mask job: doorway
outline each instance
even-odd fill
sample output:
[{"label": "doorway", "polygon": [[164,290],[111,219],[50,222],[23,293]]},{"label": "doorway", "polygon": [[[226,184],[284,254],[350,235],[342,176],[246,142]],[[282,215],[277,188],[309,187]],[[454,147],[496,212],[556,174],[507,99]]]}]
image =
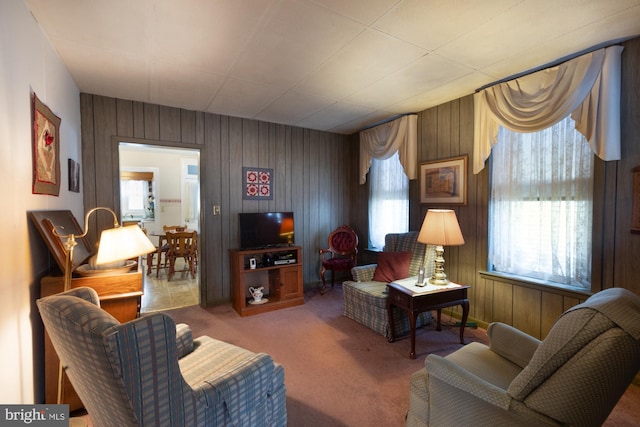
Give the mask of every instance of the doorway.
[{"label": "doorway", "polygon": [[[200,233],[200,149],[169,147],[143,143],[122,141],[119,145],[120,189],[120,211],[122,221],[138,222],[155,245],[164,244],[162,238],[165,234],[162,226],[182,226]],[[198,305],[200,297],[200,276],[198,268],[195,279],[189,273],[177,273],[168,281],[166,264],[157,265],[158,259],[165,261],[156,253],[150,269],[146,257],[143,261],[144,292],[141,304],[141,312],[161,311],[191,305]],[[201,265],[198,259],[197,266]]]}]

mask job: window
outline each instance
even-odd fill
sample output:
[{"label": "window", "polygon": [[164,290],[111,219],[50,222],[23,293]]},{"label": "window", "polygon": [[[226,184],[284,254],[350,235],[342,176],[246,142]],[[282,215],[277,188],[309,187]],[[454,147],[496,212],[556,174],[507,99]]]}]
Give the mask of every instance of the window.
[{"label": "window", "polygon": [[385,235],[389,233],[400,233],[408,231],[409,194],[409,181],[399,160],[398,151],[391,157],[384,160],[372,159],[369,175],[370,188],[369,207],[369,247],[378,250],[382,250],[384,246]]},{"label": "window", "polygon": [[491,191],[489,205],[489,262],[493,270],[556,282],[576,287],[590,289],[591,269],[593,182],[593,154],[586,139],[575,130],[573,121],[568,117],[555,125],[542,131],[531,133],[518,133],[501,128],[491,156]]},{"label": "window", "polygon": [[153,172],[124,171],[120,173],[121,217],[123,220],[128,219],[153,219],[155,214],[155,209],[153,185],[154,176]]}]

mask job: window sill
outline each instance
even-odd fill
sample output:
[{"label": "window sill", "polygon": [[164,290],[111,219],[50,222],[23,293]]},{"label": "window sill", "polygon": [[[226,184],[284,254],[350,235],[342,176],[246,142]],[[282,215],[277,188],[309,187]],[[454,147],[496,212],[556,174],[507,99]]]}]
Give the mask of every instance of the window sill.
[{"label": "window sill", "polygon": [[505,273],[492,271],[480,271],[480,276],[485,279],[498,281],[502,282],[539,290],[551,290],[556,291],[556,293],[566,294],[573,296],[588,297],[592,295],[590,291],[580,288],[549,281],[541,280],[528,277]]}]

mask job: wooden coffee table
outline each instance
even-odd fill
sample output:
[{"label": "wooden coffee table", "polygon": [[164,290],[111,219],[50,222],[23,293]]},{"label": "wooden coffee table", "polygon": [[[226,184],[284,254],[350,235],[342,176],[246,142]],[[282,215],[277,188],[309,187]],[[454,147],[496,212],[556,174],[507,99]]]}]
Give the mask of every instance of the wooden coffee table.
[{"label": "wooden coffee table", "polygon": [[394,306],[406,311],[409,317],[410,325],[410,337],[411,343],[410,358],[415,359],[415,342],[416,318],[420,313],[432,310],[437,310],[437,331],[441,331],[441,308],[461,305],[463,312],[460,327],[460,343],[464,345],[464,330],[469,312],[469,303],[467,297],[467,290],[469,286],[451,283],[447,286],[428,285],[424,287],[415,287],[416,277],[393,282],[388,285],[388,293],[387,306],[390,330],[389,342],[394,342],[394,325],[392,311]]}]

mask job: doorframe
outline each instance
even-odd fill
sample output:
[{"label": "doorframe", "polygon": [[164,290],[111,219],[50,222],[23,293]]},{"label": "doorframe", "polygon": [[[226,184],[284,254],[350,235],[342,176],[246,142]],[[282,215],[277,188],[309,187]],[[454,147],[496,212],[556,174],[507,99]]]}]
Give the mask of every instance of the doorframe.
[{"label": "doorframe", "polygon": [[[156,146],[161,148],[195,150],[199,151],[199,171],[203,170],[203,161],[206,149],[202,144],[171,142],[115,135],[111,137],[111,151],[113,154],[112,164],[114,204],[114,210],[119,213],[121,212],[120,199],[120,161],[119,146],[121,142],[144,145]],[[199,281],[198,285],[200,298],[199,305],[206,308],[207,296],[207,286],[202,285],[207,283],[207,275],[206,270],[203,266],[202,260],[207,258],[206,246],[202,242],[205,240],[207,225],[205,221],[202,185],[201,186],[202,173],[198,178],[200,184],[199,194],[200,200],[199,225],[200,223],[198,260],[199,272]]]}]

